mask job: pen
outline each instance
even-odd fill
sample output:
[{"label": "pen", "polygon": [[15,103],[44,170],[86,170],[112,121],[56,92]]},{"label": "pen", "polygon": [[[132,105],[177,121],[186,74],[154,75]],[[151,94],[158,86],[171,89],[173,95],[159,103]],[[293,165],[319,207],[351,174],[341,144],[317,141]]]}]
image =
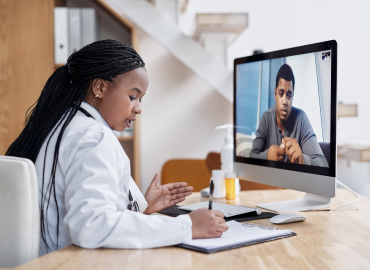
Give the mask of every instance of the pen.
[{"label": "pen", "polygon": [[210,187],[209,202],[209,208],[207,209],[212,210],[213,194],[214,189],[214,185],[213,180],[211,180]]},{"label": "pen", "polygon": [[134,211],[138,211],[137,210],[134,204],[132,195],[131,194],[130,190],[129,189],[129,194],[130,206],[130,210]]}]

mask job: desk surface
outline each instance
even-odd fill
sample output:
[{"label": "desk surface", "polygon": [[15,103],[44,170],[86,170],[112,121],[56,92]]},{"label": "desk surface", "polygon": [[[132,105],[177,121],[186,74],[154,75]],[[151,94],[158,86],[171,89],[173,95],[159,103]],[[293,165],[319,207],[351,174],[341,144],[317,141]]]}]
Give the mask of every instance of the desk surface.
[{"label": "desk surface", "polygon": [[[170,247],[142,250],[128,250],[106,249],[87,250],[72,245],[55,252],[49,254],[16,268],[20,270],[37,269],[137,269],[177,269],[205,269],[209,270],[224,269],[337,269],[370,269],[370,200],[362,196],[359,202],[334,212],[324,211],[317,211],[300,213],[308,218],[305,222],[295,223],[277,226],[282,229],[290,229],[297,233],[297,236],[208,255],[175,247]],[[288,190],[264,190],[260,191],[243,191],[237,200],[227,202],[239,205],[254,206],[259,203],[301,198],[304,193]],[[346,190],[338,189],[337,196],[333,200],[333,207],[354,200],[353,196]],[[204,200],[198,193],[194,193],[184,202],[188,204]],[[271,225],[268,219],[252,221],[257,224]],[[225,201],[221,199],[216,201]]]}]

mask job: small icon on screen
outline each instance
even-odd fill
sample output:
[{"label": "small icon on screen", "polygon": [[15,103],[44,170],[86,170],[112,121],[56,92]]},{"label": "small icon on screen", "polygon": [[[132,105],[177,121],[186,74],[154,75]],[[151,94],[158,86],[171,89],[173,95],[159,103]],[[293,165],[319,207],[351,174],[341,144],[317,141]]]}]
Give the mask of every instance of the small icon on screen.
[{"label": "small icon on screen", "polygon": [[322,58],[323,62],[325,60],[330,60],[330,58],[331,52],[329,51],[325,51],[327,52],[322,52]]}]

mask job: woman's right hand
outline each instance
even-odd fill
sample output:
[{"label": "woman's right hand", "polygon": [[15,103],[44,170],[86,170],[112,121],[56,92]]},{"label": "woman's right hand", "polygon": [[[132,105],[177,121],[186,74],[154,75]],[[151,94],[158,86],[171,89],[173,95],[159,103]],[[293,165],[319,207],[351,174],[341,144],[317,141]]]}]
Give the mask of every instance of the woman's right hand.
[{"label": "woman's right hand", "polygon": [[189,215],[192,221],[192,239],[203,238],[212,238],[221,237],[223,232],[226,232],[228,229],[228,225],[225,224],[224,215],[220,211],[214,210],[210,210],[203,208],[191,212]]}]

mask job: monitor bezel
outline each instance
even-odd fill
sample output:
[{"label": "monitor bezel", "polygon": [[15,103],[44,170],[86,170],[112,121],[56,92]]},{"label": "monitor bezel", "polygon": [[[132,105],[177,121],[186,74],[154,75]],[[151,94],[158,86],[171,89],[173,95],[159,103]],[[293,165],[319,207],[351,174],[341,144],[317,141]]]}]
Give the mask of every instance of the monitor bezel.
[{"label": "monitor bezel", "polygon": [[[233,117],[234,121],[234,162],[262,166],[266,166],[272,168],[281,169],[325,176],[336,177],[336,156],[337,154],[336,140],[337,108],[337,42],[333,40],[323,42],[302,46],[276,51],[265,53],[234,59],[233,85],[234,91]],[[245,157],[236,156],[236,69],[237,65],[241,64],[292,56],[316,52],[327,50],[331,50],[331,104],[330,147],[330,161],[329,168],[314,166],[288,163]]]}]

